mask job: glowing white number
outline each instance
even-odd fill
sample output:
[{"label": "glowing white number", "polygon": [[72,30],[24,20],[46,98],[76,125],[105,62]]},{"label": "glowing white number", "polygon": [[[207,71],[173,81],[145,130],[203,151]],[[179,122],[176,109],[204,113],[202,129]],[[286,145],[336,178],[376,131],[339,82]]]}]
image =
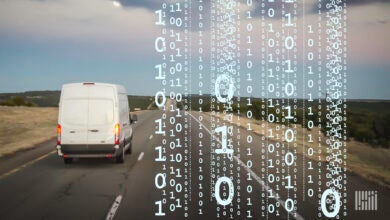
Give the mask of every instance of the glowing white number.
[{"label": "glowing white number", "polygon": [[292,142],[294,138],[294,134],[293,130],[289,128],[289,130],[288,128],[285,132],[285,140],[288,142]]},{"label": "glowing white number", "polygon": [[[158,173],[155,177],[155,186],[159,189],[161,189],[165,187],[166,185],[166,178],[165,174],[161,173]],[[159,179],[163,179],[162,180],[161,184],[159,184]]]},{"label": "glowing white number", "polygon": [[[221,205],[225,206],[231,203],[233,199],[234,195],[234,186],[232,180],[225,176],[224,177],[220,177],[217,181],[215,185],[215,197],[218,204]],[[224,182],[228,184],[229,191],[228,198],[224,200],[220,197],[220,185]]]},{"label": "glowing white number", "polygon": [[294,207],[294,203],[292,199],[290,199],[290,198],[286,200],[285,203],[285,208],[287,212],[289,212],[293,211]]},{"label": "glowing white number", "polygon": [[285,161],[288,166],[291,166],[292,165],[294,161],[294,157],[292,153],[290,152],[288,152],[285,156]]},{"label": "glowing white number", "polygon": [[165,13],[163,14],[162,10],[158,10],[154,12],[157,14],[158,14],[158,21],[154,23],[157,25],[165,26],[165,21],[162,20],[163,17],[165,17]]},{"label": "glowing white number", "polygon": [[285,92],[287,96],[289,96],[293,95],[294,91],[294,87],[292,83],[290,83],[290,82],[286,84],[285,87]]},{"label": "glowing white number", "polygon": [[[161,37],[157,37],[159,38],[156,38],[155,43],[155,49],[156,51],[161,53],[162,52],[166,51],[166,47],[165,38]],[[158,43],[161,42],[161,44]]]},{"label": "glowing white number", "polygon": [[[223,103],[227,103],[233,98],[235,87],[234,89],[234,85],[229,75],[225,74],[222,74],[217,77],[215,84],[215,94],[219,102]],[[221,85],[221,81],[222,82],[228,83],[228,88],[227,97],[222,97],[220,90]]]},{"label": "glowing white number", "polygon": [[292,37],[290,36],[289,36],[285,38],[285,47],[289,50],[291,50],[294,46],[294,41]]},{"label": "glowing white number", "polygon": [[161,201],[156,201],[155,204],[158,205],[158,212],[154,214],[156,215],[154,216],[165,216],[165,214],[166,213],[162,212],[162,201],[160,200]]},{"label": "glowing white number", "polygon": [[[341,205],[340,197],[337,191],[330,189],[326,189],[322,195],[321,200],[321,209],[324,215],[329,218],[334,218],[338,213],[340,209]],[[333,195],[333,196],[335,203],[333,207],[333,211],[331,212],[328,211],[326,204],[327,201],[327,197],[331,195]]]},{"label": "glowing white number", "polygon": [[[156,93],[155,98],[155,104],[159,107],[161,108],[165,106],[166,100],[165,94],[162,92],[160,91]],[[159,102],[159,97],[162,97],[161,102]]]},{"label": "glowing white number", "polygon": [[228,149],[227,146],[227,126],[222,126],[215,129],[215,132],[221,132],[222,134],[222,145],[221,149],[216,149],[215,152],[217,154],[233,154],[234,150],[232,149]]}]

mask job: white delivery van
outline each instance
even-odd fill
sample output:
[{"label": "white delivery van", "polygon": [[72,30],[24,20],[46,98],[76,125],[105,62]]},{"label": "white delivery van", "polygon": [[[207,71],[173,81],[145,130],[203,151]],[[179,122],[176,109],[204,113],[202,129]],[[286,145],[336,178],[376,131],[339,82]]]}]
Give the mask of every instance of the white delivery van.
[{"label": "white delivery van", "polygon": [[118,163],[123,163],[125,153],[131,153],[133,133],[131,124],[137,120],[137,116],[130,117],[127,93],[123,86],[110,84],[98,83],[73,83],[63,85],[59,105],[57,150],[60,157],[62,157],[65,163],[71,163],[74,158],[92,158],[96,157],[115,158]]}]

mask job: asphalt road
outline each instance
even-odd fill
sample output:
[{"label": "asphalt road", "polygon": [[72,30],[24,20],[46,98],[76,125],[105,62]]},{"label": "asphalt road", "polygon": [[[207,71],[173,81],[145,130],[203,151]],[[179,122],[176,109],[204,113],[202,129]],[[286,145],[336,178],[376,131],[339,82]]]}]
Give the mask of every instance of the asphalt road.
[{"label": "asphalt road", "polygon": [[[183,185],[183,189],[171,198],[169,182],[165,192],[155,187],[155,175],[161,171],[161,163],[155,161],[157,154],[155,147],[161,145],[163,136],[155,134],[156,126],[155,120],[161,117],[162,111],[143,111],[138,116],[139,122],[134,125],[133,153],[126,156],[124,164],[117,164],[107,159],[80,159],[69,165],[65,165],[59,157],[53,153],[55,141],[45,142],[35,149],[19,153],[11,157],[0,159],[0,219],[105,219],[116,199],[122,198],[114,219],[183,219],[186,213],[189,219],[223,219],[246,219],[249,210],[254,219],[316,219],[319,212],[317,197],[303,199],[304,174],[301,170],[303,158],[298,156],[296,162],[297,172],[293,183],[297,188],[296,193],[284,190],[282,185],[263,183],[261,168],[264,161],[261,157],[261,136],[253,135],[254,139],[251,146],[242,140],[233,140],[241,144],[235,147],[235,157],[231,159],[222,157],[212,159],[210,147],[212,141],[209,133],[211,121],[205,114],[201,126],[197,120],[200,113],[192,112],[192,116],[184,116],[173,124],[167,123],[166,130],[173,128],[179,122],[191,121],[187,135],[176,137],[166,136],[168,143],[179,138],[184,142],[185,138],[190,145],[176,151],[188,156],[183,160],[189,163],[166,162],[168,177],[174,178],[175,174],[169,174],[170,166],[181,169],[183,173],[175,180]],[[390,203],[390,194],[389,190],[367,181],[355,175],[347,174],[347,215],[344,219],[387,219],[390,214],[389,207],[385,205]],[[230,171],[235,180],[235,193],[232,206],[217,206],[215,199],[211,198],[212,190],[211,184],[217,179],[210,174]],[[355,211],[355,190],[378,190],[378,211]],[[297,210],[288,214],[282,206],[277,207],[274,213],[269,214],[261,208],[263,204],[284,202],[288,196],[295,196],[297,200]],[[157,207],[155,203],[163,197],[167,198],[168,203],[180,199],[182,207],[171,212],[167,204],[163,205],[165,217],[156,217]],[[274,199],[266,199],[264,193],[269,189],[276,189],[280,196]],[[201,170],[198,159],[199,149],[202,149],[203,159]],[[240,136],[245,137],[250,132],[240,128]],[[253,161],[253,165],[250,169],[245,165],[249,159]],[[252,156],[248,157],[246,153],[247,148],[252,148]],[[199,205],[199,192],[202,192],[202,205]],[[220,164],[219,168],[213,163],[216,159]],[[251,185],[251,193],[247,192],[247,185]],[[251,198],[251,204],[248,205],[247,198]],[[202,148],[197,145],[202,140]],[[314,169],[319,171],[318,167],[314,164]],[[168,111],[168,116],[175,114]],[[268,172],[277,172],[277,170],[269,170]],[[198,137],[201,132],[203,137]],[[203,214],[199,215],[200,209]],[[251,176],[249,181],[247,175]],[[228,171],[224,171],[225,166]]]}]

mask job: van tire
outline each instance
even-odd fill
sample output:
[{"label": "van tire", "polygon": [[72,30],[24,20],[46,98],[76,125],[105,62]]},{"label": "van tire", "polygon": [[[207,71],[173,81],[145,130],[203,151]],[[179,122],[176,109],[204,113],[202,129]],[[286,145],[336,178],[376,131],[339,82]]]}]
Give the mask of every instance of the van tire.
[{"label": "van tire", "polygon": [[116,156],[116,163],[123,163],[124,161],[124,155],[125,151],[124,153],[124,148],[123,146],[122,151],[119,155]]},{"label": "van tire", "polygon": [[130,142],[129,148],[124,152],[127,154],[131,154],[132,152],[132,139]]},{"label": "van tire", "polygon": [[73,158],[63,158],[64,163],[67,164],[71,164],[73,162]]}]

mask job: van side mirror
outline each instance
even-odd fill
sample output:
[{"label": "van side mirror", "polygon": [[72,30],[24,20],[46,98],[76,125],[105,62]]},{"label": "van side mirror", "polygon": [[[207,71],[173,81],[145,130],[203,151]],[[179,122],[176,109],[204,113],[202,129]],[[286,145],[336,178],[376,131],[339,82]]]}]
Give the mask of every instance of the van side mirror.
[{"label": "van side mirror", "polygon": [[135,114],[132,116],[130,115],[131,120],[129,121],[132,123],[136,123],[138,120],[138,118],[136,114]]}]

